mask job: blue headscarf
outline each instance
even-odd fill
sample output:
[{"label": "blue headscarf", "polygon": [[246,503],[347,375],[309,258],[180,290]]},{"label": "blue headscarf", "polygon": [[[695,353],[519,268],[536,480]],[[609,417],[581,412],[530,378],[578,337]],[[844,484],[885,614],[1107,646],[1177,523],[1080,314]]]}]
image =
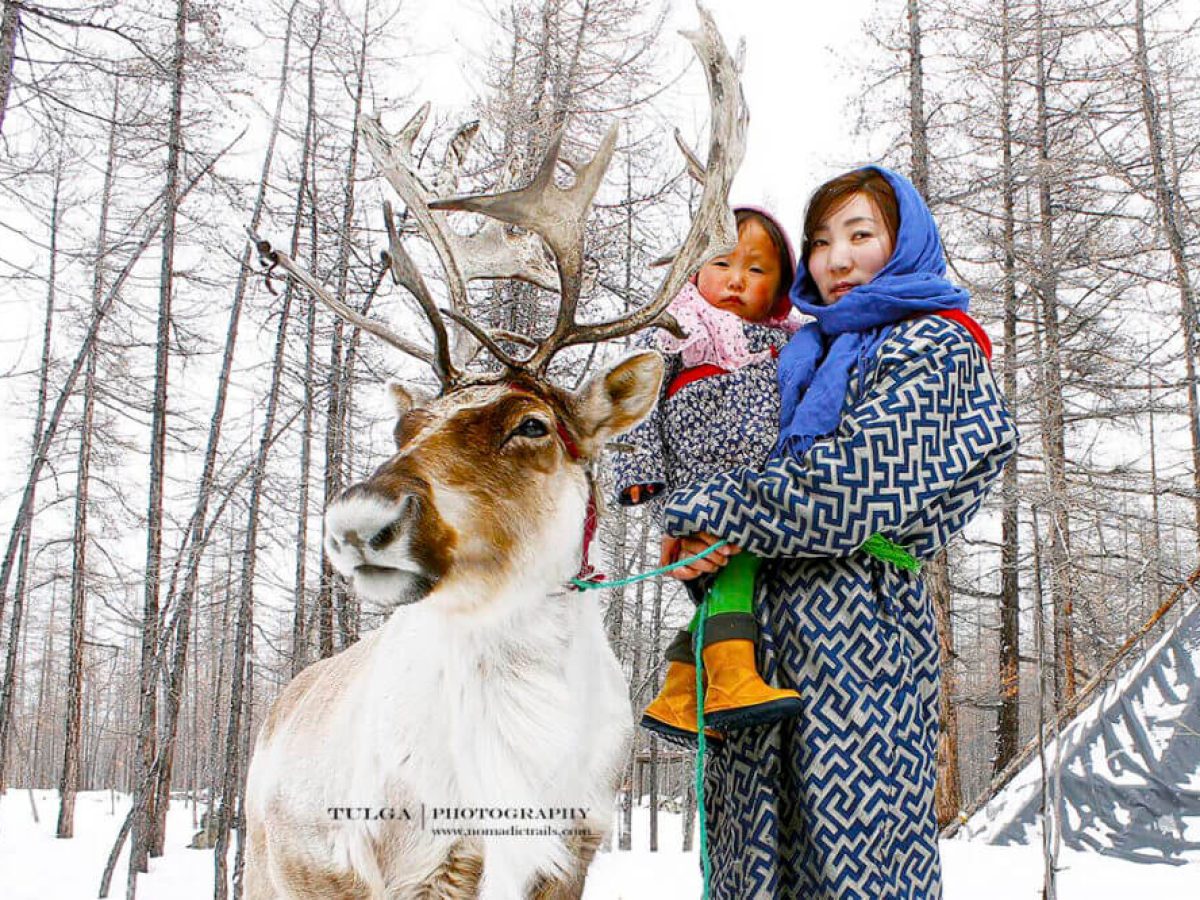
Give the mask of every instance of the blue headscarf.
[{"label": "blue headscarf", "polygon": [[883,269],[867,284],[854,287],[831,306],[824,305],[803,261],[798,263],[790,297],[795,308],[817,319],[799,330],[780,353],[778,377],[781,394],[781,430],[777,451],[798,455],[807,451],[815,440],[836,431],[852,368],[865,366],[895,323],[917,314],[954,310],[966,311],[970,302],[967,292],[944,279],[946,265],[939,231],[924,200],[907,178],[880,166],[869,166],[887,178],[898,200],[899,226],[892,255]]}]

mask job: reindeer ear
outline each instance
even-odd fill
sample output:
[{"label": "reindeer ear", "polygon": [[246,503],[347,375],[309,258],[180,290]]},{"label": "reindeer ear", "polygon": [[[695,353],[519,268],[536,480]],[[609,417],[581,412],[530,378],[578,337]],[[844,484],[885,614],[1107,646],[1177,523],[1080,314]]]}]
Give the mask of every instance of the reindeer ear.
[{"label": "reindeer ear", "polygon": [[594,377],[580,393],[577,409],[579,431],[587,446],[585,452],[588,456],[598,455],[604,441],[631,429],[651,411],[657,401],[665,365],[657,352],[643,352],[624,360],[608,371]]},{"label": "reindeer ear", "polygon": [[397,419],[401,419],[414,405],[414,397],[409,391],[397,382],[389,382],[387,387],[394,406]]}]

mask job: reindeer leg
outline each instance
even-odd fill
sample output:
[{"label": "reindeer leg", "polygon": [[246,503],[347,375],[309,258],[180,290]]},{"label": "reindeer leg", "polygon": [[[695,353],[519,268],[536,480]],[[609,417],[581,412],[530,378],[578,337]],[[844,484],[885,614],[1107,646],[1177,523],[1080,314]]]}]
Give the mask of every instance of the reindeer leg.
[{"label": "reindeer leg", "polygon": [[432,876],[421,885],[414,896],[414,900],[473,900],[477,897],[483,868],[482,851],[478,843],[460,840],[452,846],[448,855]]},{"label": "reindeer leg", "polygon": [[276,894],[270,882],[270,877],[267,868],[267,850],[265,833],[261,825],[251,822],[248,826],[248,837],[244,896],[245,900],[273,900]]},{"label": "reindeer leg", "polygon": [[571,875],[567,879],[552,880],[543,877],[534,888],[528,900],[581,900],[588,870],[602,839],[598,832],[588,832],[587,834],[568,838],[568,844],[576,859],[576,864]]}]

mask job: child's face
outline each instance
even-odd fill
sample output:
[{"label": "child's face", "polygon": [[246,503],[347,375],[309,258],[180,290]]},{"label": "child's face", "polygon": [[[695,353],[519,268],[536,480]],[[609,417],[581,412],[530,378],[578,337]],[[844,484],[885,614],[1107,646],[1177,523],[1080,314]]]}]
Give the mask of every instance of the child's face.
[{"label": "child's face", "polygon": [[733,313],[747,321],[758,322],[768,318],[778,295],[781,277],[779,255],[769,235],[759,222],[750,217],[740,226],[738,244],[731,253],[713,259],[699,270],[697,285],[700,293],[710,305]]},{"label": "child's face", "polygon": [[814,229],[807,264],[808,271],[826,306],[835,303],[855,286],[868,283],[886,266],[893,249],[893,240],[875,203],[863,193],[856,193],[842,206],[834,211]]}]

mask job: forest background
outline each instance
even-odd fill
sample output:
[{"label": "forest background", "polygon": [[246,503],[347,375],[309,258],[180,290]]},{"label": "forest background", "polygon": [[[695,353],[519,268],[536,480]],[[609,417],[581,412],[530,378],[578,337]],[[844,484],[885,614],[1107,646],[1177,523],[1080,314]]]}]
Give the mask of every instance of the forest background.
[{"label": "forest background", "polygon": [[[108,787],[138,793],[143,816],[130,819],[134,869],[160,851],[168,796],[185,791],[207,810],[212,841],[235,821],[249,743],[271,701],[294,674],[379,625],[381,611],[360,606],[320,554],[324,499],[374,469],[391,447],[385,380],[421,383],[429,374],[328,315],[302,288],[265,278],[244,235],[247,226],[292,252],[340,298],[403,331],[421,332],[413,302],[381,276],[383,186],[352,127],[359,113],[380,112],[394,129],[425,99],[435,104],[424,147],[431,168],[462,121],[482,123],[462,181],[474,189],[527,180],[555,128],[566,124],[568,153],[586,159],[611,121],[621,123],[620,141],[589,228],[587,318],[611,317],[651,295],[660,275],[647,264],[681,237],[694,194],[670,135],[679,126],[692,146],[704,146],[704,82],[676,28],[695,24],[692,7],[621,0],[467,0],[452,4],[398,0],[58,4],[4,1],[0,38],[0,391],[11,422],[0,435],[0,671],[0,788],[59,788],[58,833],[71,835],[76,791]],[[732,199],[770,206],[797,235],[807,193],[826,177],[874,160],[907,173],[927,197],[943,231],[952,277],[965,286],[996,347],[993,365],[1021,425],[1022,451],[976,523],[930,568],[946,662],[938,814],[947,823],[986,792],[1045,718],[1070,707],[1146,622],[1168,623],[1200,556],[1200,415],[1197,408],[1196,262],[1200,255],[1200,33],[1195,6],[1172,0],[881,0],[818,5],[723,0],[709,4],[729,42],[746,35],[750,148]],[[605,622],[639,710],[657,690],[663,644],[691,607],[672,581],[608,592]],[[615,845],[628,847],[634,805],[693,810],[691,757],[639,733],[630,754]],[[610,509],[597,562],[613,577],[652,566],[658,525],[648,512]],[[554,298],[534,288],[491,284],[472,293],[477,319],[529,334],[543,322]],[[556,376],[568,386],[624,349],[613,345],[560,360]]]}]

